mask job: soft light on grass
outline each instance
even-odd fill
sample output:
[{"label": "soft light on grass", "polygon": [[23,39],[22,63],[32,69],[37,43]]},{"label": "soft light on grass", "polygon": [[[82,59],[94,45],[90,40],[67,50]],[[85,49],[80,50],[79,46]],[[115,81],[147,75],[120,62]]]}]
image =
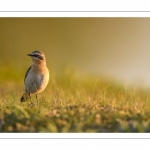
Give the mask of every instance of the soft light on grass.
[{"label": "soft light on grass", "polygon": [[1,84],[0,89],[0,131],[3,132],[79,132],[146,132],[150,132],[150,103],[149,90],[143,89],[139,87],[135,86],[131,87],[127,87],[123,84],[119,84],[113,81],[91,76],[87,77],[80,77],[77,72],[67,70],[63,72],[60,76],[52,74],[49,85],[45,91],[39,95],[39,102],[38,106],[34,96],[32,96],[32,102],[36,105],[32,106],[30,101],[20,104],[20,98],[22,94],[23,84],[15,83]]}]

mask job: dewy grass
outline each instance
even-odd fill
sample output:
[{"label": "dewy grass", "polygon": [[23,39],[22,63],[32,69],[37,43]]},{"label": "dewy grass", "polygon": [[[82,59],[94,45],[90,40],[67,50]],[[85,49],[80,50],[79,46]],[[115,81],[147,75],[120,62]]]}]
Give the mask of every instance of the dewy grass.
[{"label": "dewy grass", "polygon": [[24,103],[20,103],[20,98],[22,94],[23,90],[23,84],[13,82],[5,84],[6,83],[0,84],[0,132],[64,132],[68,133],[94,132],[92,133],[101,132],[150,132],[150,103],[149,90],[144,89],[135,86],[131,87],[126,87],[122,84],[119,84],[116,82],[96,77],[82,77],[66,72],[59,76],[51,74],[50,82],[46,90],[39,95],[39,104],[36,103],[35,96],[32,96],[32,105],[30,100]]}]

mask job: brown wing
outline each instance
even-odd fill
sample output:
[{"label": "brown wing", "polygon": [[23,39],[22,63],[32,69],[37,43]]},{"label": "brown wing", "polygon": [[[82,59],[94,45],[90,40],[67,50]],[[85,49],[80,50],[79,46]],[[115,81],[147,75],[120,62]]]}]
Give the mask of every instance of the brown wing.
[{"label": "brown wing", "polygon": [[27,77],[29,72],[31,68],[31,66],[30,66],[27,71],[25,75],[24,82],[25,82],[26,77]]}]

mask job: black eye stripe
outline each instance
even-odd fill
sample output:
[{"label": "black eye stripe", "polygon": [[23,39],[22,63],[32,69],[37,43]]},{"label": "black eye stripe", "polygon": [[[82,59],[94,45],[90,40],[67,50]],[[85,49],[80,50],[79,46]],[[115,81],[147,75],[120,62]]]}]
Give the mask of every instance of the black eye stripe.
[{"label": "black eye stripe", "polygon": [[43,57],[39,55],[34,54],[33,56],[39,58],[37,59],[43,60]]}]

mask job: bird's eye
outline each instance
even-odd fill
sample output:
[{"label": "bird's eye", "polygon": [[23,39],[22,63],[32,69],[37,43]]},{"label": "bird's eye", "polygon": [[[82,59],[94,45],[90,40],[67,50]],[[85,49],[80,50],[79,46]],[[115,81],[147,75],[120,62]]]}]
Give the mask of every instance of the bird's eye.
[{"label": "bird's eye", "polygon": [[39,55],[35,55],[33,56],[39,59]]},{"label": "bird's eye", "polygon": [[39,58],[37,59],[43,60],[42,56],[38,55],[34,55],[34,57]]}]

